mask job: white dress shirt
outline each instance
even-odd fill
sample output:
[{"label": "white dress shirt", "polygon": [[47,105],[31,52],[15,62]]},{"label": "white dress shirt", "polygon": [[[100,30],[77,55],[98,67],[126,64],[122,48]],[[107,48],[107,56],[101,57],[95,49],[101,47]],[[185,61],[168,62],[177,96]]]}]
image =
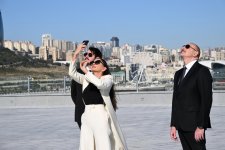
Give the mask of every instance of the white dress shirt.
[{"label": "white dress shirt", "polygon": [[197,60],[194,60],[192,61],[186,65],[185,64],[186,70],[184,77],[185,77],[188,72]]}]

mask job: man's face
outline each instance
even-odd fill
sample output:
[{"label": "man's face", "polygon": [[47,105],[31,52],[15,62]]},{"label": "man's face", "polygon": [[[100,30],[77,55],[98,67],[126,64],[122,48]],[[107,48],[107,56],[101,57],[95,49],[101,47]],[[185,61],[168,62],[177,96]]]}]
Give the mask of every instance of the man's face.
[{"label": "man's face", "polygon": [[186,57],[192,58],[196,57],[197,53],[198,54],[197,48],[194,44],[188,43],[190,44],[183,45],[181,48],[180,54],[183,58]]},{"label": "man's face", "polygon": [[95,54],[94,54],[89,50],[85,53],[84,54],[84,59],[89,63],[95,59]]}]

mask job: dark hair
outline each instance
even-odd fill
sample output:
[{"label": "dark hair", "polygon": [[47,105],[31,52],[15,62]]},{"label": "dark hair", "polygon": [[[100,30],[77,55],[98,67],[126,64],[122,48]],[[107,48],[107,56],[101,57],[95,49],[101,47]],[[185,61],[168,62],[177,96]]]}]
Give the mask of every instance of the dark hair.
[{"label": "dark hair", "polygon": [[97,57],[102,58],[102,54],[100,50],[97,48],[93,47],[89,47],[89,49],[94,55],[95,53],[95,57]]},{"label": "dark hair", "polygon": [[[118,109],[117,105],[116,94],[115,96],[114,84],[113,84],[110,90],[110,91],[109,95],[114,109],[116,112],[116,109]],[[103,62],[103,66],[107,68],[106,69],[103,73],[103,75],[111,75],[110,70],[109,72],[109,68],[105,60],[101,58],[99,59]]]}]

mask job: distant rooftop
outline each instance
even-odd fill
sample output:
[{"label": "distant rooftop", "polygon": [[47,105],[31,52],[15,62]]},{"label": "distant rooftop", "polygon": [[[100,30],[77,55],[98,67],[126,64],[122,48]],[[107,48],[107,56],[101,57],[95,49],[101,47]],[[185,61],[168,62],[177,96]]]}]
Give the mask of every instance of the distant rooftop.
[{"label": "distant rooftop", "polygon": [[210,61],[199,61],[199,63],[209,68],[209,69],[213,69],[213,64],[220,64],[225,66],[225,61],[219,60],[221,61],[212,61],[208,60]]}]

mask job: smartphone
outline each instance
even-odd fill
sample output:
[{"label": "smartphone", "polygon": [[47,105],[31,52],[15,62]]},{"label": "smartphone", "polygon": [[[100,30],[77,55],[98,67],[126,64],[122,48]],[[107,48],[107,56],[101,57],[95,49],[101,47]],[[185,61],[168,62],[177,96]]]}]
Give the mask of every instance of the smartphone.
[{"label": "smartphone", "polygon": [[84,45],[88,45],[89,41],[90,40],[85,40],[82,42]]}]

